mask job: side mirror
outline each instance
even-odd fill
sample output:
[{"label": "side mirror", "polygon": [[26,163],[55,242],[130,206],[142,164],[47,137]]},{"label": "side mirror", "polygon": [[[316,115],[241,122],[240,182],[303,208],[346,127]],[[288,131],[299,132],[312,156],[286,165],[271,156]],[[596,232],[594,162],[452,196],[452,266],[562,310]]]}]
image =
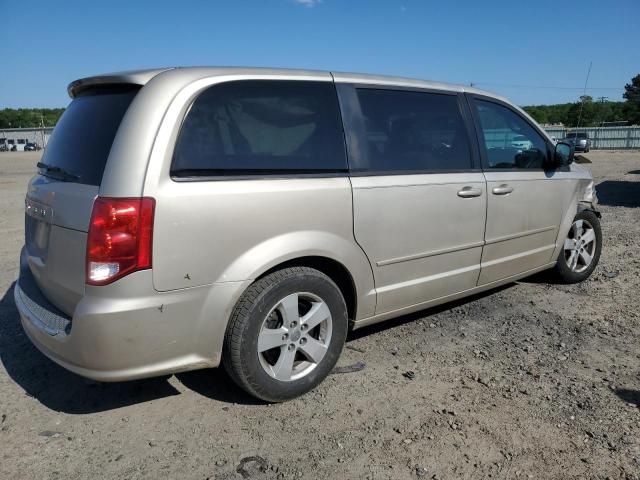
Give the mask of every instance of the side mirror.
[{"label": "side mirror", "polygon": [[570,165],[574,159],[574,146],[568,143],[562,142],[558,142],[555,146],[554,153],[553,166],[556,168]]}]

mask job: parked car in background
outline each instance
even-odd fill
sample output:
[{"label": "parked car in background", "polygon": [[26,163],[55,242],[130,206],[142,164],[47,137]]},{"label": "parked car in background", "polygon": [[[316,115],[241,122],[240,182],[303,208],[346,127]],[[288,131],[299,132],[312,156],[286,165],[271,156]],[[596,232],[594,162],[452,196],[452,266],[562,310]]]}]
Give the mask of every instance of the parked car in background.
[{"label": "parked car in background", "polygon": [[511,142],[511,146],[514,148],[522,150],[526,150],[531,149],[533,145],[532,142],[522,135],[517,135],[519,136],[514,137]]},{"label": "parked car in background", "polygon": [[1,138],[0,139],[0,151],[6,151],[8,150],[7,143],[7,139],[3,137]]},{"label": "parked car in background", "polygon": [[586,153],[590,151],[591,141],[586,132],[569,132],[563,140],[565,142],[570,144],[574,146],[575,151],[581,151]]},{"label": "parked car in background", "polygon": [[27,143],[24,147],[24,151],[35,151],[40,150],[40,147],[36,144],[38,143]]},{"label": "parked car in background", "polygon": [[268,401],[285,401],[313,389],[333,370],[349,331],[487,290],[551,268],[558,279],[569,284],[587,279],[599,261],[602,239],[592,174],[574,162],[572,145],[554,142],[530,116],[504,98],[469,87],[391,77],[314,71],[238,68],[179,68],[102,75],[74,81],[67,89],[73,99],[59,121],[27,190],[25,202],[25,241],[14,296],[24,330],[35,345],[55,362],[80,375],[103,381],[127,380],[223,365],[236,383],[252,395]]}]

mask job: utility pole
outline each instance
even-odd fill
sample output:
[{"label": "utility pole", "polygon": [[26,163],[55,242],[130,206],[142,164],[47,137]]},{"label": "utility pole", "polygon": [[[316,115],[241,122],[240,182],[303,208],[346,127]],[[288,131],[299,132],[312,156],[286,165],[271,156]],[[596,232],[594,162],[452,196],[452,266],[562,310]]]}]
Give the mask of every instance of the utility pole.
[{"label": "utility pole", "polygon": [[[604,96],[601,96],[596,98],[598,99],[600,104],[604,104],[607,99],[608,101],[608,97]],[[600,126],[601,128],[603,125],[605,120],[603,119]],[[602,110],[601,109],[601,114],[603,114]]]},{"label": "utility pole", "polygon": [[45,148],[45,128],[43,115],[41,114],[40,118],[41,122],[41,148]]}]

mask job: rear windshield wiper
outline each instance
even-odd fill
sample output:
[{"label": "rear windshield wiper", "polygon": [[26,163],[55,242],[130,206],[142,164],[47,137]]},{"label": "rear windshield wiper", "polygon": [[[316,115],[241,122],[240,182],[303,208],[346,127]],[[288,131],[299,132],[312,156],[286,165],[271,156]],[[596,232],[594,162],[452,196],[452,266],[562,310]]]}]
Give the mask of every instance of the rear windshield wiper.
[{"label": "rear windshield wiper", "polygon": [[41,169],[45,170],[46,173],[50,174],[54,174],[64,180],[70,181],[73,180],[79,180],[80,176],[67,171],[57,166],[48,165],[39,161],[36,166]]}]

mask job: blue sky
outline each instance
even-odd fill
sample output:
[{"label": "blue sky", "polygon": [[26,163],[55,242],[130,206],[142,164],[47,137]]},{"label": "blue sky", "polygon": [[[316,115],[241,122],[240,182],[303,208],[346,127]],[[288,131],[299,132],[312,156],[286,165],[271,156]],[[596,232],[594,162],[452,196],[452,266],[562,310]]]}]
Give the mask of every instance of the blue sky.
[{"label": "blue sky", "polygon": [[528,0],[431,1],[427,0],[220,0],[198,1],[78,1],[0,0],[0,10],[7,15],[0,28],[0,53],[3,59],[0,71],[0,107],[59,107],[67,104],[66,85],[75,78],[112,71],[174,65],[228,65],[294,67],[387,74],[469,84],[501,93],[521,105],[575,101],[581,94],[590,60],[594,61],[587,94],[622,100],[623,85],[640,72],[640,0]]}]

